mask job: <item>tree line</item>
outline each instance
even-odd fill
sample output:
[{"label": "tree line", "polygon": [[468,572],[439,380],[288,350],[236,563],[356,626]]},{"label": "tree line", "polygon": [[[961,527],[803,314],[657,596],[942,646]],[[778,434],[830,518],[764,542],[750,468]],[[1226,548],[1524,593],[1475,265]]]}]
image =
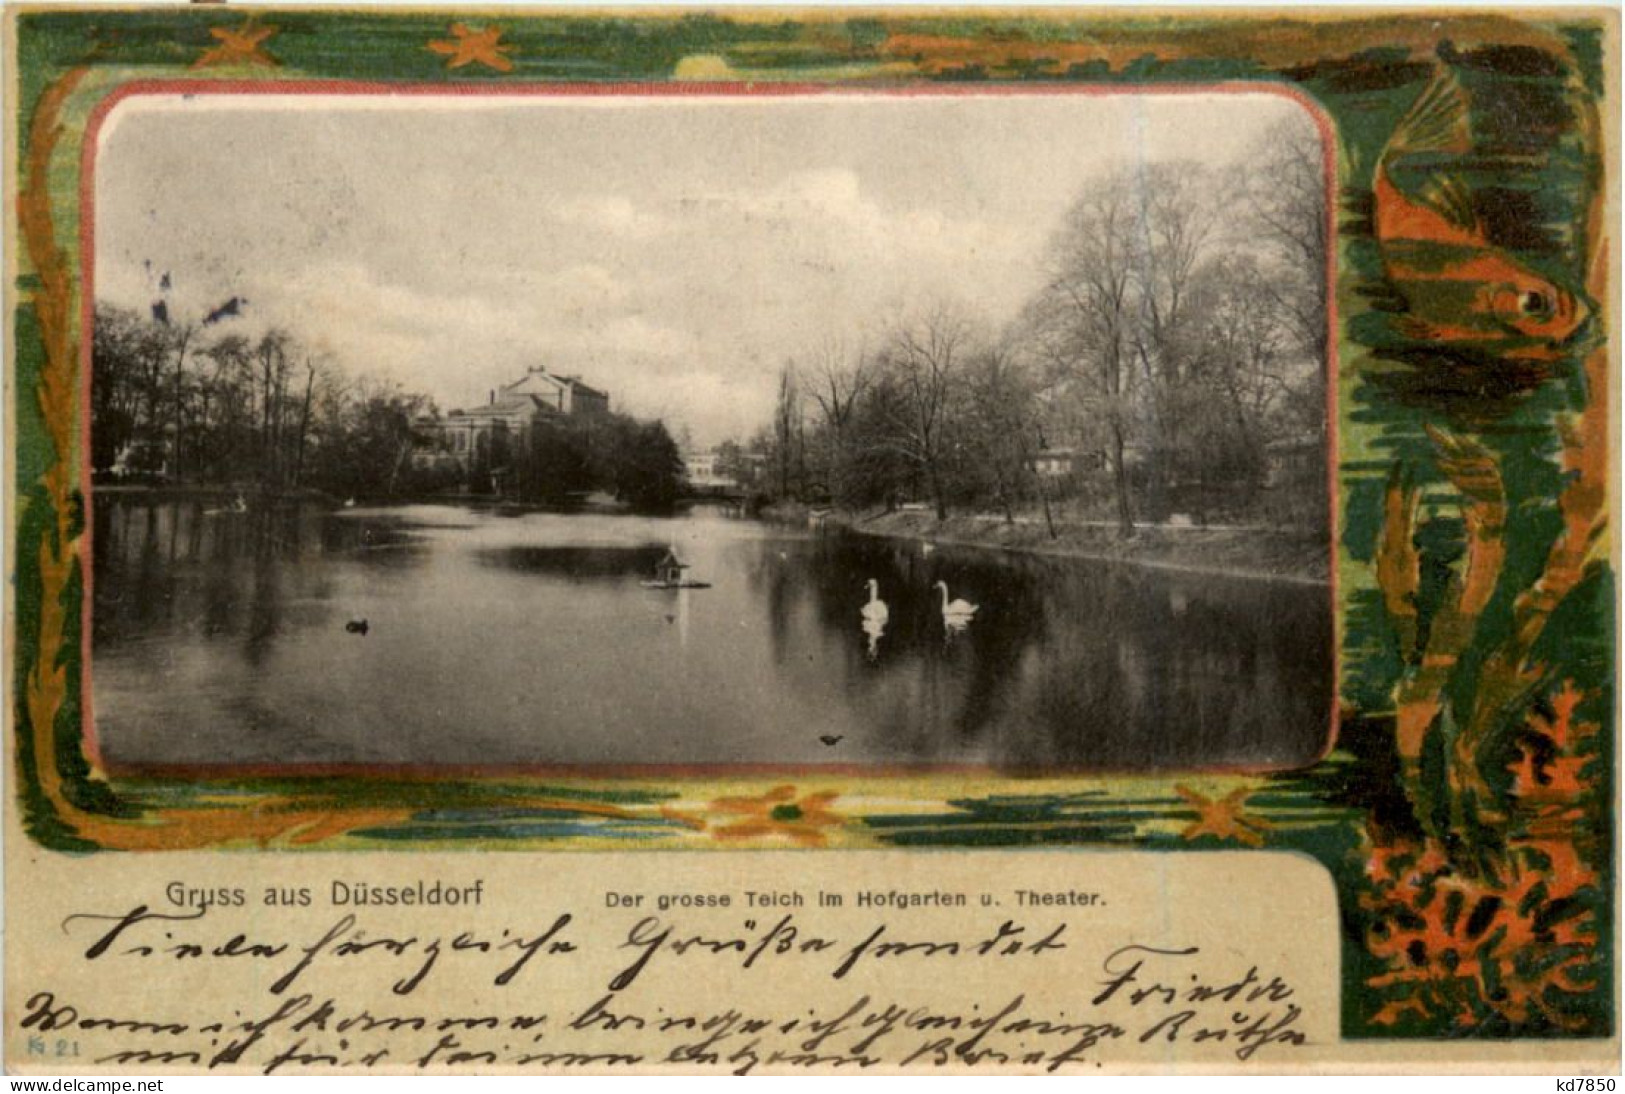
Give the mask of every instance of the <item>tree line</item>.
[{"label": "tree line", "polygon": [[177,322],[155,304],[152,316],[99,303],[93,331],[91,456],[96,473],[117,478],[203,485],[230,484],[274,491],[316,488],[344,496],[394,492],[409,464],[413,420],[433,407],[428,398],[376,380],[352,378],[285,329],[274,327],[255,337],[194,322]]},{"label": "tree line", "polygon": [[501,425],[481,436],[465,466],[452,472],[420,472],[424,488],[455,486],[476,494],[493,492],[537,503],[562,504],[591,491],[604,491],[640,511],[665,511],[675,506],[682,488],[684,467],[677,443],[660,420],[643,421],[624,414],[611,413],[586,416],[562,415],[540,419],[521,432]]},{"label": "tree line", "polygon": [[434,448],[435,431],[424,424],[439,416],[432,399],[394,384],[351,375],[284,328],[274,327],[254,338],[206,321],[181,322],[157,304],[150,315],[99,303],[93,329],[91,395],[93,472],[102,480],[248,488],[269,492],[317,490],[339,498],[421,496],[443,492],[491,494],[548,503],[593,490],[605,490],[640,508],[668,508],[677,497],[683,469],[677,448],[663,424],[610,413],[587,421],[563,417],[511,435],[499,430],[459,465],[413,458]]},{"label": "tree line", "polygon": [[1073,202],[1042,257],[1043,284],[1015,319],[997,330],[967,307],[943,303],[893,320],[877,332],[836,335],[788,360],[779,375],[772,422],[747,443],[765,457],[757,485],[774,498],[829,502],[853,509],[922,501],[944,519],[951,509],[1041,512],[1053,522],[1055,509],[1115,521],[1126,534],[1139,522],[1174,515],[1318,526],[1326,509],[1324,449],[1328,239],[1321,149],[1312,132],[1282,125],[1261,141],[1243,170],[1179,162],[1140,166],[1095,180]]}]

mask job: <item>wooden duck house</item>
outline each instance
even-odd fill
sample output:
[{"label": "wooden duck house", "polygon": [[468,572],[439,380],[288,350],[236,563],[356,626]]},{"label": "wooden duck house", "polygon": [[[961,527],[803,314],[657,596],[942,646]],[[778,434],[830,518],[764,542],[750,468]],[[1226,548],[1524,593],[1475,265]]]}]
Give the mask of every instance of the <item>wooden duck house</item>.
[{"label": "wooden duck house", "polygon": [[680,560],[676,554],[674,548],[670,548],[656,566],[655,577],[656,582],[663,585],[679,585],[683,583],[683,573],[689,566]]},{"label": "wooden duck house", "polygon": [[654,579],[642,582],[645,587],[663,589],[701,589],[710,587],[708,583],[689,580],[683,574],[690,567],[677,556],[674,548],[670,548],[656,565]]}]

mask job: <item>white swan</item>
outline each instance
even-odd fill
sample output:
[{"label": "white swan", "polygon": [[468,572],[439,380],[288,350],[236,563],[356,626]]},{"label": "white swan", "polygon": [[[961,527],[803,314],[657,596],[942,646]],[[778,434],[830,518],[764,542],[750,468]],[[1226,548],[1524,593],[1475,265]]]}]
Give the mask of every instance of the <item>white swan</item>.
[{"label": "white swan", "polygon": [[937,581],[933,587],[942,590],[942,613],[945,623],[952,627],[962,627],[968,624],[977,611],[979,606],[961,599],[949,600],[949,591],[945,581]]},{"label": "white swan", "polygon": [[885,602],[878,598],[878,581],[870,578],[867,583],[870,600],[861,608],[861,615],[865,620],[883,623],[889,619],[889,609]]}]

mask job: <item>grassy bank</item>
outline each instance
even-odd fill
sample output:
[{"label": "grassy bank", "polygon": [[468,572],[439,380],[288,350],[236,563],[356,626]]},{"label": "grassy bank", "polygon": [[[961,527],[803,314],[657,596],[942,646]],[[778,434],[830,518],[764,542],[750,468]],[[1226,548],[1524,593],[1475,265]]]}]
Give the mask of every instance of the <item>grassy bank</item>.
[{"label": "grassy bank", "polygon": [[842,514],[829,519],[857,533],[951,544],[981,546],[1059,556],[1110,560],[1131,564],[1187,571],[1322,584],[1328,580],[1330,548],[1328,538],[1299,532],[1258,529],[1142,526],[1127,540],[1109,523],[1057,522],[1054,538],[1041,517],[1021,517],[1013,524],[998,516],[954,515],[940,522],[932,512],[904,511],[866,517]]}]

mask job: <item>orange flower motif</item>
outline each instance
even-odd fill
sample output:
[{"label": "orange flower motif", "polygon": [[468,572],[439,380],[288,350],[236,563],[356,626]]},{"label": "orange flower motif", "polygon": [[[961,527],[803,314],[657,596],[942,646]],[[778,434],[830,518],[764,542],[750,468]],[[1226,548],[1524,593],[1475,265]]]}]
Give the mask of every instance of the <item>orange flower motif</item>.
[{"label": "orange flower motif", "polygon": [[[1534,710],[1525,718],[1530,740],[1519,747],[1518,760],[1507,768],[1514,774],[1513,793],[1522,801],[1554,813],[1559,806],[1575,806],[1593,787],[1594,780],[1585,773],[1592,760],[1591,744],[1601,728],[1597,723],[1579,721],[1574,714],[1586,696],[1569,681],[1549,701],[1553,712],[1550,718]],[[1543,739],[1547,747],[1543,753],[1532,745],[1536,739]]]},{"label": "orange flower motif", "polygon": [[1566,841],[1514,841],[1503,877],[1473,878],[1456,870],[1437,841],[1414,842],[1401,839],[1372,845],[1366,871],[1369,887],[1358,899],[1370,917],[1365,944],[1385,969],[1366,982],[1387,997],[1370,1021],[1390,1027],[1408,1018],[1448,1017],[1461,1029],[1472,1028],[1493,1017],[1519,1024],[1541,1018],[1565,1029],[1583,1028],[1585,998],[1596,986],[1598,874]]},{"label": "orange flower motif", "polygon": [[452,23],[449,29],[454,38],[431,41],[427,49],[450,57],[448,67],[454,69],[473,63],[483,64],[497,71],[510,72],[514,64],[503,54],[515,47],[498,44],[503,31],[499,28],[489,26],[477,32],[461,23]]},{"label": "orange flower motif", "polygon": [[193,63],[192,68],[238,65],[274,66],[279,62],[261,50],[261,45],[278,30],[274,27],[262,25],[255,26],[252,19],[236,30],[220,27],[210,28],[209,34],[219,41],[220,45],[208,49]]},{"label": "orange flower motif", "polygon": [[712,801],[707,811],[739,818],[711,828],[713,836],[721,840],[747,840],[783,836],[802,846],[824,846],[827,840],[827,829],[841,826],[843,817],[827,808],[838,796],[838,792],[828,791],[797,797],[793,786],[785,785],[775,788],[758,797],[725,797]]},{"label": "orange flower motif", "polygon": [[1243,808],[1247,800],[1255,791],[1250,788],[1240,788],[1217,800],[1207,798],[1183,785],[1175,785],[1175,791],[1196,809],[1197,818],[1181,832],[1181,839],[1192,841],[1206,835],[1222,840],[1233,839],[1250,846],[1262,846],[1265,841],[1265,833],[1274,827],[1268,820],[1246,813]]}]

